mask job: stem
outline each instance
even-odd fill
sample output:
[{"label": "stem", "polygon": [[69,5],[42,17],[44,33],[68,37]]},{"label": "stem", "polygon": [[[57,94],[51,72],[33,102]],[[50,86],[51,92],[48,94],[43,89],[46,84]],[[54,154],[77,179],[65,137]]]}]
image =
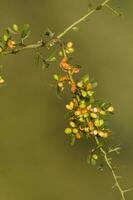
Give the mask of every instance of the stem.
[{"label": "stem", "polygon": [[24,46],[17,47],[13,49],[4,51],[0,53],[0,55],[16,54],[17,53],[23,50],[28,49],[34,49],[42,47],[45,47],[49,45],[50,44],[54,45],[57,41],[58,43],[58,39],[60,39],[76,26],[82,22],[86,19],[92,14],[96,11],[97,11],[99,6],[100,6],[100,9],[106,5],[110,0],[104,0],[103,3],[102,3],[98,6],[96,8],[92,9],[79,19],[77,20],[72,24],[68,27],[62,32],[56,37],[58,38],[53,38],[49,41],[45,43],[41,42],[38,42],[34,44],[31,44]]},{"label": "stem", "polygon": [[[82,22],[92,14],[96,11],[99,6],[97,6],[97,7],[89,11],[89,12],[79,19],[72,24],[61,33],[57,36],[58,39],[62,38],[65,34],[71,30],[76,26]],[[105,0],[104,2],[100,4],[101,8],[107,4],[110,0]]]},{"label": "stem", "polygon": [[[111,171],[113,177],[115,182],[115,185],[118,189],[122,198],[122,200],[126,200],[125,195],[125,190],[123,190],[118,181],[118,176],[116,175],[114,170],[111,164],[110,160],[107,155],[106,151],[101,147],[99,148],[101,152],[103,155],[105,161],[107,165]],[[99,143],[98,137],[95,137],[95,138],[97,145],[101,146],[100,145],[100,141]]]}]

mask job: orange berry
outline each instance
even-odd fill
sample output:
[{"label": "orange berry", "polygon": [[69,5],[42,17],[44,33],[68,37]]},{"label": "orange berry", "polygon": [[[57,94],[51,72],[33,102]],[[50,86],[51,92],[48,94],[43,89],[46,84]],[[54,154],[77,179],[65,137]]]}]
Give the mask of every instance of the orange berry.
[{"label": "orange berry", "polygon": [[14,48],[16,43],[14,43],[16,42],[12,40],[8,40],[7,45],[8,47],[12,49],[13,48]]},{"label": "orange berry", "polygon": [[81,139],[81,137],[80,133],[77,133],[76,136],[77,139]]}]

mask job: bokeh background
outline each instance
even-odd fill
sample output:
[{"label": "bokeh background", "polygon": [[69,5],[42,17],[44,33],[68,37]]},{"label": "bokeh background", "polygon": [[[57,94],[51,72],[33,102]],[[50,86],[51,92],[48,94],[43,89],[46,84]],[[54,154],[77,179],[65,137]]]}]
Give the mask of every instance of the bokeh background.
[{"label": "bokeh background", "polygon": [[[52,73],[56,72],[58,66],[54,64],[44,71],[35,65],[33,51],[28,50],[16,55],[7,56],[1,59],[1,64],[5,66],[2,71],[7,83],[5,87],[1,87],[0,92],[0,200],[7,200],[81,200],[119,200],[120,197],[117,191],[112,192],[113,181],[110,173],[106,167],[102,173],[94,168],[86,164],[86,157],[89,151],[88,142],[77,143],[74,147],[70,146],[63,132],[64,128],[67,123],[64,119],[65,110],[64,106],[69,98],[65,95],[63,100],[59,100],[54,91],[49,85],[53,82],[52,77]],[[126,187],[132,187],[133,185],[133,114],[133,11],[133,1],[112,0],[111,5],[124,11],[125,18],[120,18],[113,15],[109,10],[99,11],[89,18],[89,20],[81,25],[79,32],[69,32],[63,40],[68,41],[72,40],[75,45],[75,49],[74,58],[78,64],[83,66],[82,73],[88,73],[98,81],[99,85],[97,89],[97,97],[112,102],[115,108],[116,112],[115,116],[110,119],[109,125],[113,131],[112,136],[114,143],[122,145],[122,150],[120,155],[113,158],[120,167],[120,172],[123,177],[121,183]],[[89,0],[40,0],[36,1],[28,0],[0,0],[0,31],[14,23],[20,24],[27,23],[31,25],[32,34],[28,43],[38,40],[42,32],[48,27],[58,34],[65,28],[85,13],[90,2]],[[127,194],[127,200],[133,200],[133,192]],[[91,3],[96,3],[101,2],[92,0]]]}]

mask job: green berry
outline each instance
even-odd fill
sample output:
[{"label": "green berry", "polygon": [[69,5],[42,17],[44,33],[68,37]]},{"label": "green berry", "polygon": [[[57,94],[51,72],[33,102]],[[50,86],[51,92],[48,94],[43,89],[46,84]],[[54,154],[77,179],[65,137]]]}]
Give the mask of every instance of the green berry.
[{"label": "green berry", "polygon": [[59,80],[59,76],[56,74],[53,75],[54,80],[58,81]]},{"label": "green berry", "polygon": [[13,24],[13,26],[12,27],[14,31],[18,32],[19,29],[17,24]]},{"label": "green berry", "polygon": [[84,98],[85,97],[87,96],[87,92],[83,90],[82,89],[81,94]]},{"label": "green berry", "polygon": [[74,128],[75,126],[76,128],[76,125],[72,120],[70,123],[70,126]]},{"label": "green berry", "polygon": [[105,122],[101,119],[102,120],[96,119],[94,123],[96,127],[101,127],[104,123]]},{"label": "green berry", "polygon": [[3,35],[3,39],[6,43],[9,37],[7,34],[5,34]]},{"label": "green berry", "polygon": [[92,156],[94,160],[97,160],[98,159],[98,155],[97,154],[93,154]]},{"label": "green berry", "polygon": [[84,87],[83,86],[83,81],[81,81],[77,83],[77,86],[80,88]]},{"label": "green berry", "polygon": [[74,128],[73,131],[74,134],[77,134],[78,133],[78,129],[76,128]]},{"label": "green berry", "polygon": [[70,128],[66,128],[64,132],[66,133],[64,134],[71,134],[72,133],[72,129]]},{"label": "green berry", "polygon": [[83,117],[80,117],[79,119],[79,123],[80,121],[81,123],[85,121]]}]

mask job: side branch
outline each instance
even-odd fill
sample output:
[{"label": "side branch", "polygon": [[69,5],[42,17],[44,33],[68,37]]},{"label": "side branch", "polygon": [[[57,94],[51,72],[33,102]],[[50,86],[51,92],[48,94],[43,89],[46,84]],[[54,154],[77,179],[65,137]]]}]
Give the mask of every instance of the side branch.
[{"label": "side branch", "polygon": [[[126,200],[125,195],[125,194],[127,191],[122,189],[118,181],[118,178],[120,178],[116,175],[114,170],[109,159],[105,150],[101,147],[99,147],[99,148],[101,152],[103,155],[105,161],[107,165],[111,171],[113,177],[115,182],[114,186],[117,187],[121,195],[122,200]],[[97,137],[95,137],[96,142],[98,146],[101,146],[100,145],[99,141]]]}]

